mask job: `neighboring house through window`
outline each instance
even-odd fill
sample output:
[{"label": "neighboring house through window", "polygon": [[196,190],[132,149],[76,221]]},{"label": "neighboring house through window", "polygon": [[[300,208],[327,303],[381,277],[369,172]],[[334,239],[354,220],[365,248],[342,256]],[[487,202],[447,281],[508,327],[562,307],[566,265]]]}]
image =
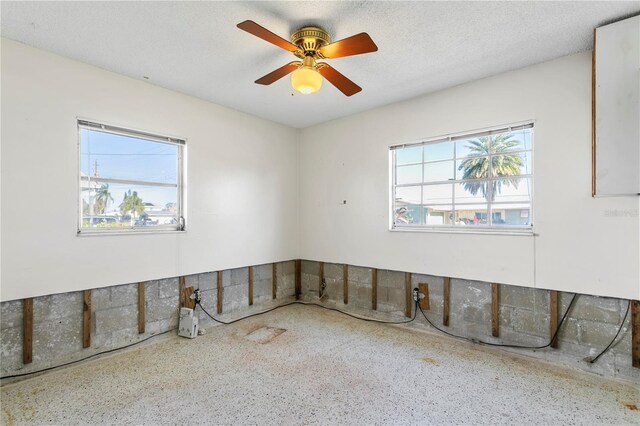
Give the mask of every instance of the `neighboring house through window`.
[{"label": "neighboring house through window", "polygon": [[533,171],[532,167],[533,123],[527,123],[485,131],[449,136],[421,142],[390,147],[392,191],[392,228],[397,229],[447,229],[497,229],[530,230],[532,226]]},{"label": "neighboring house through window", "polygon": [[184,230],[182,179],[184,140],[141,132],[78,119],[79,141],[79,233],[107,233],[117,231],[151,231]]}]

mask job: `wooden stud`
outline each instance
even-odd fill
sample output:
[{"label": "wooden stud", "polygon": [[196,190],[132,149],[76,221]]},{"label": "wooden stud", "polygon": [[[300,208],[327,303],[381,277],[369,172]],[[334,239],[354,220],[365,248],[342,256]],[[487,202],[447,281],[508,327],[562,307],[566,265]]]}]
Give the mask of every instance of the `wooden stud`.
[{"label": "wooden stud", "polygon": [[248,269],[248,302],[249,306],[253,305],[253,271],[253,266],[249,266]]},{"label": "wooden stud", "polygon": [[299,259],[295,260],[295,294],[296,300],[299,300],[301,295],[301,261],[302,260]]},{"label": "wooden stud", "polygon": [[499,337],[499,284],[495,283],[491,283],[491,302],[492,324],[492,337]]},{"label": "wooden stud", "polygon": [[185,277],[180,275],[179,280],[179,307],[185,307],[186,303],[185,294]]},{"label": "wooden stud", "polygon": [[632,344],[631,348],[632,356],[632,366],[636,368],[640,368],[640,301],[638,300],[631,301],[632,314],[631,318],[632,338]]},{"label": "wooden stud", "polygon": [[217,312],[218,314],[222,314],[223,302],[223,272],[218,270],[217,275]]},{"label": "wooden stud", "polygon": [[444,277],[443,286],[443,326],[449,326],[450,299],[450,277]]},{"label": "wooden stud", "polygon": [[418,289],[419,288],[420,293],[424,294],[424,298],[420,299],[419,304],[420,308],[423,310],[429,310],[430,308],[429,295],[428,283],[419,283]]},{"label": "wooden stud", "polygon": [[85,290],[83,293],[83,348],[88,348],[91,344],[91,290]]},{"label": "wooden stud", "polygon": [[273,262],[272,267],[272,299],[276,300],[277,296],[277,264]]},{"label": "wooden stud", "polygon": [[33,333],[33,298],[28,298],[23,300],[23,364],[28,364],[32,362],[32,355]]},{"label": "wooden stud", "polygon": [[349,295],[348,290],[348,265],[344,263],[343,268],[343,302],[344,304],[348,304]]},{"label": "wooden stud", "polygon": [[405,316],[410,318],[411,317],[412,309],[412,300],[411,277],[411,273],[407,272],[405,275]]},{"label": "wooden stud", "polygon": [[145,282],[139,282],[138,285],[138,331],[140,335],[145,332]]},{"label": "wooden stud", "polygon": [[318,291],[319,297],[322,297],[323,293],[324,272],[324,262],[319,262],[319,276]]},{"label": "wooden stud", "polygon": [[195,309],[196,305],[195,299],[190,298],[194,292],[194,288],[192,287],[187,287],[183,289],[183,293],[184,307],[192,309]]},{"label": "wooden stud", "polygon": [[[555,334],[558,327],[558,291],[552,290],[550,292],[550,305],[549,309],[550,319],[550,328],[549,332],[552,339]],[[557,337],[551,341],[550,347],[554,348],[558,348],[558,341]]]},{"label": "wooden stud", "polygon": [[376,268],[372,268],[372,310],[377,310],[377,295],[378,271]]}]

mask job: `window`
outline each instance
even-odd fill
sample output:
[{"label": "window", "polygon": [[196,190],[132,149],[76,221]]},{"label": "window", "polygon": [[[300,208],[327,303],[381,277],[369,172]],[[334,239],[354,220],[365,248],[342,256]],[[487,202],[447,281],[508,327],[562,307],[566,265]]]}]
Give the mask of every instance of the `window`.
[{"label": "window", "polygon": [[184,230],[182,182],[182,164],[185,141],[178,139],[144,133],[87,121],[78,120],[79,138],[79,224],[78,233],[107,233],[111,232]]},{"label": "window", "polygon": [[525,230],[532,227],[532,190],[533,180],[532,163],[533,123],[485,131],[447,137],[425,142],[390,147],[392,190],[392,224],[395,229],[405,228],[500,229]]}]

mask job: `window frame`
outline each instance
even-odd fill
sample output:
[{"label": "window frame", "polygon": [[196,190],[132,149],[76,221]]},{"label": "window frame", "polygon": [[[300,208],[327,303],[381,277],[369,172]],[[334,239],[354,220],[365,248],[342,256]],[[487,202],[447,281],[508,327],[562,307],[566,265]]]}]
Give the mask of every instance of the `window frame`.
[{"label": "window frame", "polygon": [[[389,230],[401,232],[425,232],[479,234],[534,235],[534,180],[535,120],[528,120],[519,122],[473,130],[448,134],[405,143],[389,145]],[[476,205],[481,203],[455,203],[455,186],[473,180],[457,178],[457,161],[473,157],[456,157],[456,140],[477,138],[477,137],[508,132],[525,128],[529,128],[531,133],[531,149],[519,149],[507,152],[511,154],[530,153],[531,171],[527,174],[517,175],[524,179],[530,179],[531,186],[529,216],[529,225],[497,225],[493,224],[466,226],[457,225],[413,224],[404,225],[395,223],[396,197],[396,187],[420,187],[421,195],[420,209],[423,216],[424,186],[452,184],[451,203],[438,204],[451,206],[455,213],[455,205]],[[422,182],[397,184],[397,170],[395,150],[415,146],[423,146],[450,141],[453,145],[453,153],[450,159],[439,159],[425,162],[424,151],[422,155],[421,162],[401,164],[399,167],[422,164]],[[453,180],[424,182],[424,164],[452,161],[454,170]],[[514,204],[511,202],[495,202],[485,202],[487,206],[487,217],[493,219],[494,206]],[[477,182],[491,182],[492,178],[476,179]],[[493,165],[491,159],[496,154],[488,154],[489,166]],[[423,222],[422,216],[419,221]]]},{"label": "window frame", "polygon": [[[149,234],[182,233],[187,232],[186,221],[186,196],[185,192],[186,156],[187,138],[160,134],[127,126],[116,125],[101,121],[76,116],[77,136],[77,207],[77,236],[116,235]],[[146,140],[151,142],[169,144],[177,147],[176,170],[176,198],[178,223],[174,225],[140,226],[133,226],[117,228],[82,227],[83,221],[81,151],[82,146],[81,135],[81,129],[86,129]],[[143,181],[132,179],[101,178],[100,181],[116,183],[127,183],[152,186],[173,186],[173,184]]]}]

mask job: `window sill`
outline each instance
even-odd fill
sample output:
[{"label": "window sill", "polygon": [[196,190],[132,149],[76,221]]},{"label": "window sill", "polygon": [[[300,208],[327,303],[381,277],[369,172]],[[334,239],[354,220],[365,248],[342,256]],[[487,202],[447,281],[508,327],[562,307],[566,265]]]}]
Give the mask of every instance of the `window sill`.
[{"label": "window sill", "polygon": [[527,237],[535,236],[536,235],[533,228],[503,229],[492,229],[486,228],[474,229],[464,228],[462,229],[446,227],[441,228],[431,227],[416,227],[412,228],[406,227],[392,227],[388,229],[390,232],[411,233],[417,232],[422,233],[433,233],[456,234],[490,235],[522,236]]},{"label": "window sill", "polygon": [[174,234],[183,234],[187,232],[186,230],[139,230],[135,229],[135,230],[108,231],[86,231],[77,232],[76,236],[79,237],[111,236],[134,235],[151,235]]}]

